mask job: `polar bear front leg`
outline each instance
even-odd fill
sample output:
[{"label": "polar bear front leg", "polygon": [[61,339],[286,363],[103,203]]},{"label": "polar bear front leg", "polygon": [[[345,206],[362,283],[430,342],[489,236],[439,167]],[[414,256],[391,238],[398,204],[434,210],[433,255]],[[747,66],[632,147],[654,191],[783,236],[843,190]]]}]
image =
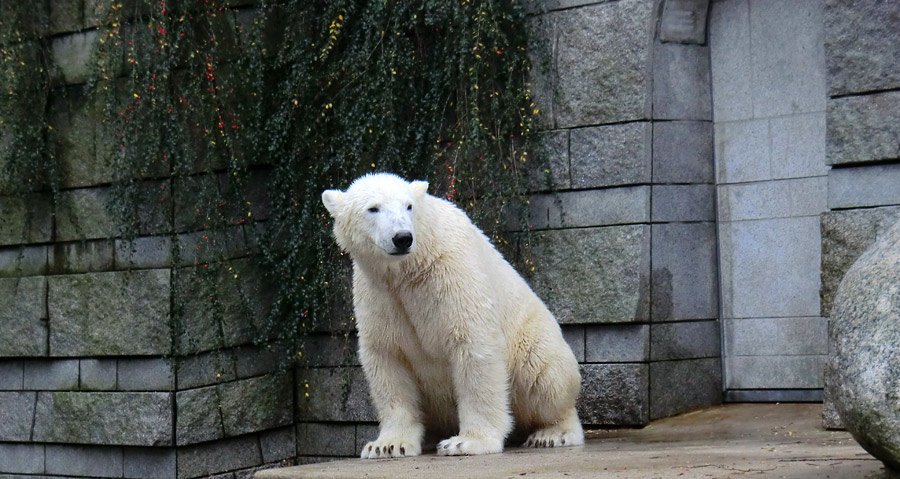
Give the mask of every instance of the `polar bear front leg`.
[{"label": "polar bear front leg", "polygon": [[457,400],[460,425],[460,433],[439,443],[437,449],[438,455],[476,455],[502,452],[504,440],[511,428],[512,422],[509,406],[509,395],[506,376],[506,368],[501,344],[490,344],[494,338],[484,338],[490,341],[464,341],[456,346],[451,363],[455,393]]},{"label": "polar bear front leg", "polygon": [[419,410],[419,393],[413,376],[404,362],[391,353],[368,351],[361,347],[361,357],[369,385],[372,398],[378,412],[380,427],[380,432],[377,439],[366,444],[361,451],[360,457],[366,459],[413,456],[419,455],[424,434],[424,428]]}]

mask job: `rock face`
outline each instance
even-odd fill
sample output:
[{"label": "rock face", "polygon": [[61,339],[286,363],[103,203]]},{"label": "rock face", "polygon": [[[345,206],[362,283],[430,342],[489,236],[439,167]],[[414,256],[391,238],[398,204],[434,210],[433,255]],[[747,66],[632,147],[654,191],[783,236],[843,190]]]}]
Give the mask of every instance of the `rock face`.
[{"label": "rock face", "polygon": [[839,287],[832,316],[831,342],[833,354],[828,367],[832,379],[828,387],[844,425],[865,449],[894,469],[900,469],[900,223],[896,223],[853,264]]}]

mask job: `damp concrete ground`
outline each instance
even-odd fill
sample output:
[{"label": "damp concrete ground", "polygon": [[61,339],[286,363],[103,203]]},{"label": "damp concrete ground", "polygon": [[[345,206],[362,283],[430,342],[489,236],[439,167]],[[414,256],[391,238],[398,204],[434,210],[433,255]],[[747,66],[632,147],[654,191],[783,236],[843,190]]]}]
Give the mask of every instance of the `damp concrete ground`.
[{"label": "damp concrete ground", "polygon": [[822,404],[732,404],[655,421],[643,429],[589,430],[585,446],[548,449],[509,448],[502,454],[467,457],[437,457],[433,452],[412,458],[373,460],[355,459],[261,471],[254,476],[259,479],[440,478],[599,478],[644,479],[740,478],[753,477],[799,479],[892,479],[899,477],[884,469],[883,464],[864,451],[845,431],[826,431],[821,424]]}]

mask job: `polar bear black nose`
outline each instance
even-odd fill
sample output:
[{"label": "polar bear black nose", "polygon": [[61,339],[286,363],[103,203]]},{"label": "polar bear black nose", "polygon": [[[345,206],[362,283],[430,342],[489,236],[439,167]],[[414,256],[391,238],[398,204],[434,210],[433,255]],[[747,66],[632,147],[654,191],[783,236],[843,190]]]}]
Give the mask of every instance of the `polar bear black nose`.
[{"label": "polar bear black nose", "polygon": [[393,236],[392,241],[395,247],[400,251],[406,252],[411,246],[413,242],[413,236],[411,232],[403,231],[398,233]]}]

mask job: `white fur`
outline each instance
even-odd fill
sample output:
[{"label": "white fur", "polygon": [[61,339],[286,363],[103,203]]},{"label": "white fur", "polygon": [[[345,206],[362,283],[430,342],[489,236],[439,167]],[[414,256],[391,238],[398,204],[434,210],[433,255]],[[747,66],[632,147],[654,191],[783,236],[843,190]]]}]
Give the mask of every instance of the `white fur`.
[{"label": "white fur", "polygon": [[[335,220],[334,233],[337,243],[354,258],[354,303],[360,346],[360,358],[380,420],[380,436],[362,449],[363,459],[420,455],[426,430],[454,436],[438,443],[437,453],[444,455],[499,453],[513,425],[532,433],[524,445],[538,447],[583,445],[583,433],[574,405],[581,386],[577,363],[552,314],[466,215],[451,203],[427,194],[426,182],[408,182],[393,174],[370,174],[355,180],[347,191],[326,190],[322,201]],[[415,239],[408,255],[396,256],[390,239],[400,231],[410,231]],[[367,211],[377,206],[378,213]]]}]

